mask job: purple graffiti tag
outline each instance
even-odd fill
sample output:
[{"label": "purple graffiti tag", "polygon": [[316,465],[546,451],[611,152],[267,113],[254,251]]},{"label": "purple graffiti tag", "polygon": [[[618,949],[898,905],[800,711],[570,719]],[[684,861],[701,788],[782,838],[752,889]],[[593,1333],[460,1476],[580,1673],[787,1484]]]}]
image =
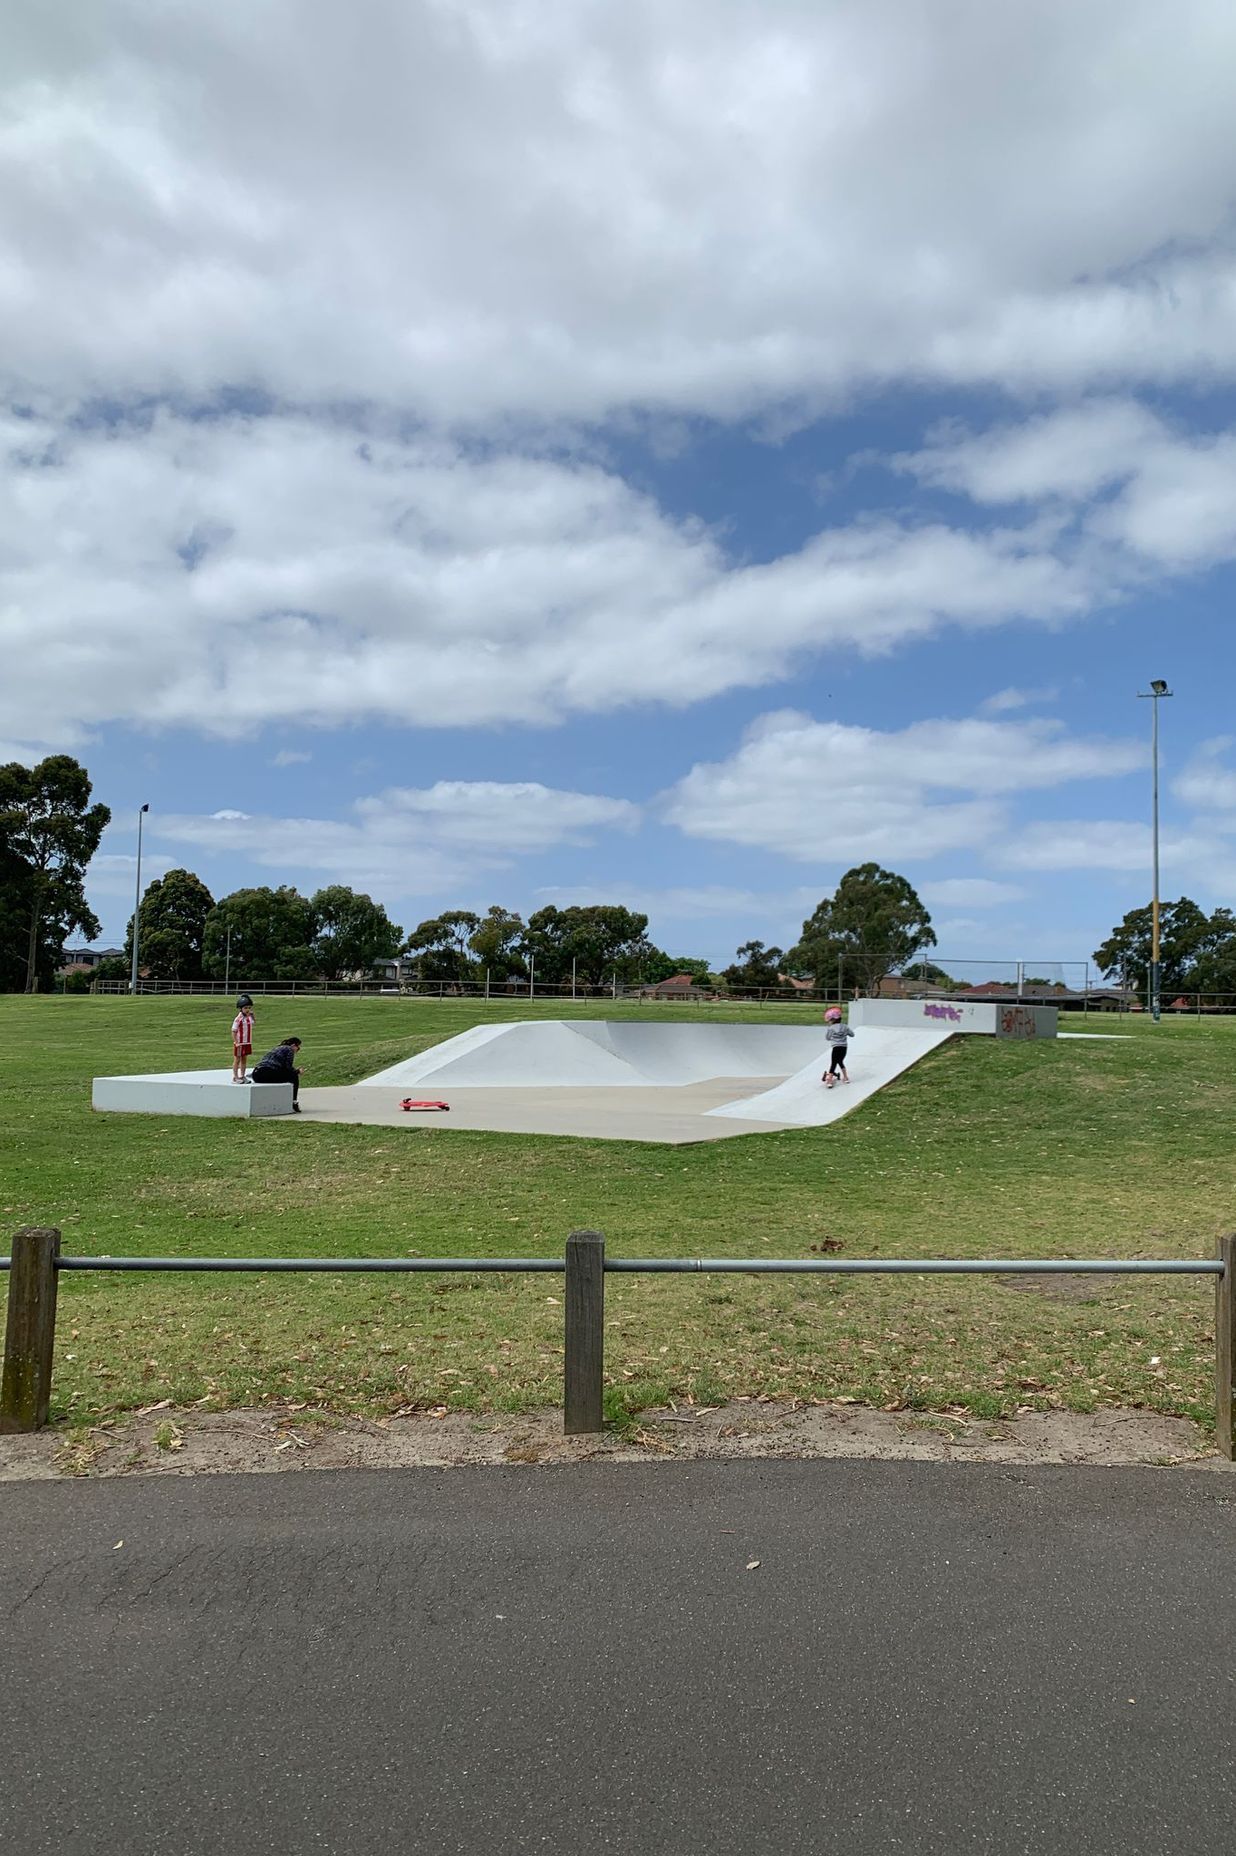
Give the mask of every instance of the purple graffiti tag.
[{"label": "purple graffiti tag", "polygon": [[954,1022],[961,1022],[962,1012],[951,1005],[926,1004],[924,1008],[924,1015],[930,1018],[947,1020]]}]

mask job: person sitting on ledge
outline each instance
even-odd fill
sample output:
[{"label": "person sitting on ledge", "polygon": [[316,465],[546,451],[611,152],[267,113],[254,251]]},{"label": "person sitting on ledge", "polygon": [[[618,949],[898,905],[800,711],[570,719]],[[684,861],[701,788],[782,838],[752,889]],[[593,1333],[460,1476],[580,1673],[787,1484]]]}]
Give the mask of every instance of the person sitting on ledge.
[{"label": "person sitting on ledge", "polygon": [[301,1040],[297,1037],[285,1037],[278,1046],[262,1058],[251,1072],[251,1081],[255,1083],[291,1083],[293,1092],[293,1112],[300,1113],[298,1098],[301,1070],[295,1066],[301,1049]]}]

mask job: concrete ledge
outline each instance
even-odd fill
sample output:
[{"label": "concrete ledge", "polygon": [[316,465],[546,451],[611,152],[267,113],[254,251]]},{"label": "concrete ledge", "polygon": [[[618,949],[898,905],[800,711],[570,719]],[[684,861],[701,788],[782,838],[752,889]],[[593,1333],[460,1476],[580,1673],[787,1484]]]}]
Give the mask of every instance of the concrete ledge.
[{"label": "concrete ledge", "polygon": [[1055,1038],[1057,1034],[1058,1007],[991,1001],[862,999],[854,1001],[848,1009],[848,1021],[856,1027],[932,1029],[1019,1039]]},{"label": "concrete ledge", "polygon": [[290,1083],[235,1085],[228,1072],[208,1071],[94,1078],[92,1090],[92,1107],[101,1112],[122,1112],[172,1116],[250,1119],[291,1114],[294,1094]]}]

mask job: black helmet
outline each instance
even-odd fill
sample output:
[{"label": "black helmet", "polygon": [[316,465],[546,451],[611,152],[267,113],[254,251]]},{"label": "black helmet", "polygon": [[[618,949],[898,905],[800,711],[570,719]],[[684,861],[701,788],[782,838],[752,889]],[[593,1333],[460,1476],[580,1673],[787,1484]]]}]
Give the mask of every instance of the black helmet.
[{"label": "black helmet", "polygon": [[246,993],[242,993],[237,1000],[237,1010],[252,1007],[253,1002],[250,996]]}]

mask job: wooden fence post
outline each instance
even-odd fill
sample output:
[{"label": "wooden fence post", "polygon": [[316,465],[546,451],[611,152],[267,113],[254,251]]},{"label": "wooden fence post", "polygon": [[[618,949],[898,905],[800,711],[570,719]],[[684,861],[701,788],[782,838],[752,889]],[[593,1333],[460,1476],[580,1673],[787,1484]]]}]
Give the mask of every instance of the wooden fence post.
[{"label": "wooden fence post", "polygon": [[565,1301],[564,1429],[567,1435],[602,1432],[604,1423],[603,1394],[604,1237],[599,1231],[583,1230],[570,1233],[566,1246]]},{"label": "wooden fence post", "polygon": [[1216,1352],[1216,1441],[1220,1454],[1228,1460],[1236,1460],[1236,1445],[1233,1434],[1233,1388],[1236,1377],[1236,1234],[1219,1237],[1217,1249],[1225,1270],[1216,1279],[1215,1338]]},{"label": "wooden fence post", "polygon": [[5,1353],[0,1395],[0,1434],[35,1432],[47,1423],[51,1387],[57,1290],[57,1260],[60,1250],[60,1231],[48,1228],[23,1227],[14,1234],[9,1275]]}]

